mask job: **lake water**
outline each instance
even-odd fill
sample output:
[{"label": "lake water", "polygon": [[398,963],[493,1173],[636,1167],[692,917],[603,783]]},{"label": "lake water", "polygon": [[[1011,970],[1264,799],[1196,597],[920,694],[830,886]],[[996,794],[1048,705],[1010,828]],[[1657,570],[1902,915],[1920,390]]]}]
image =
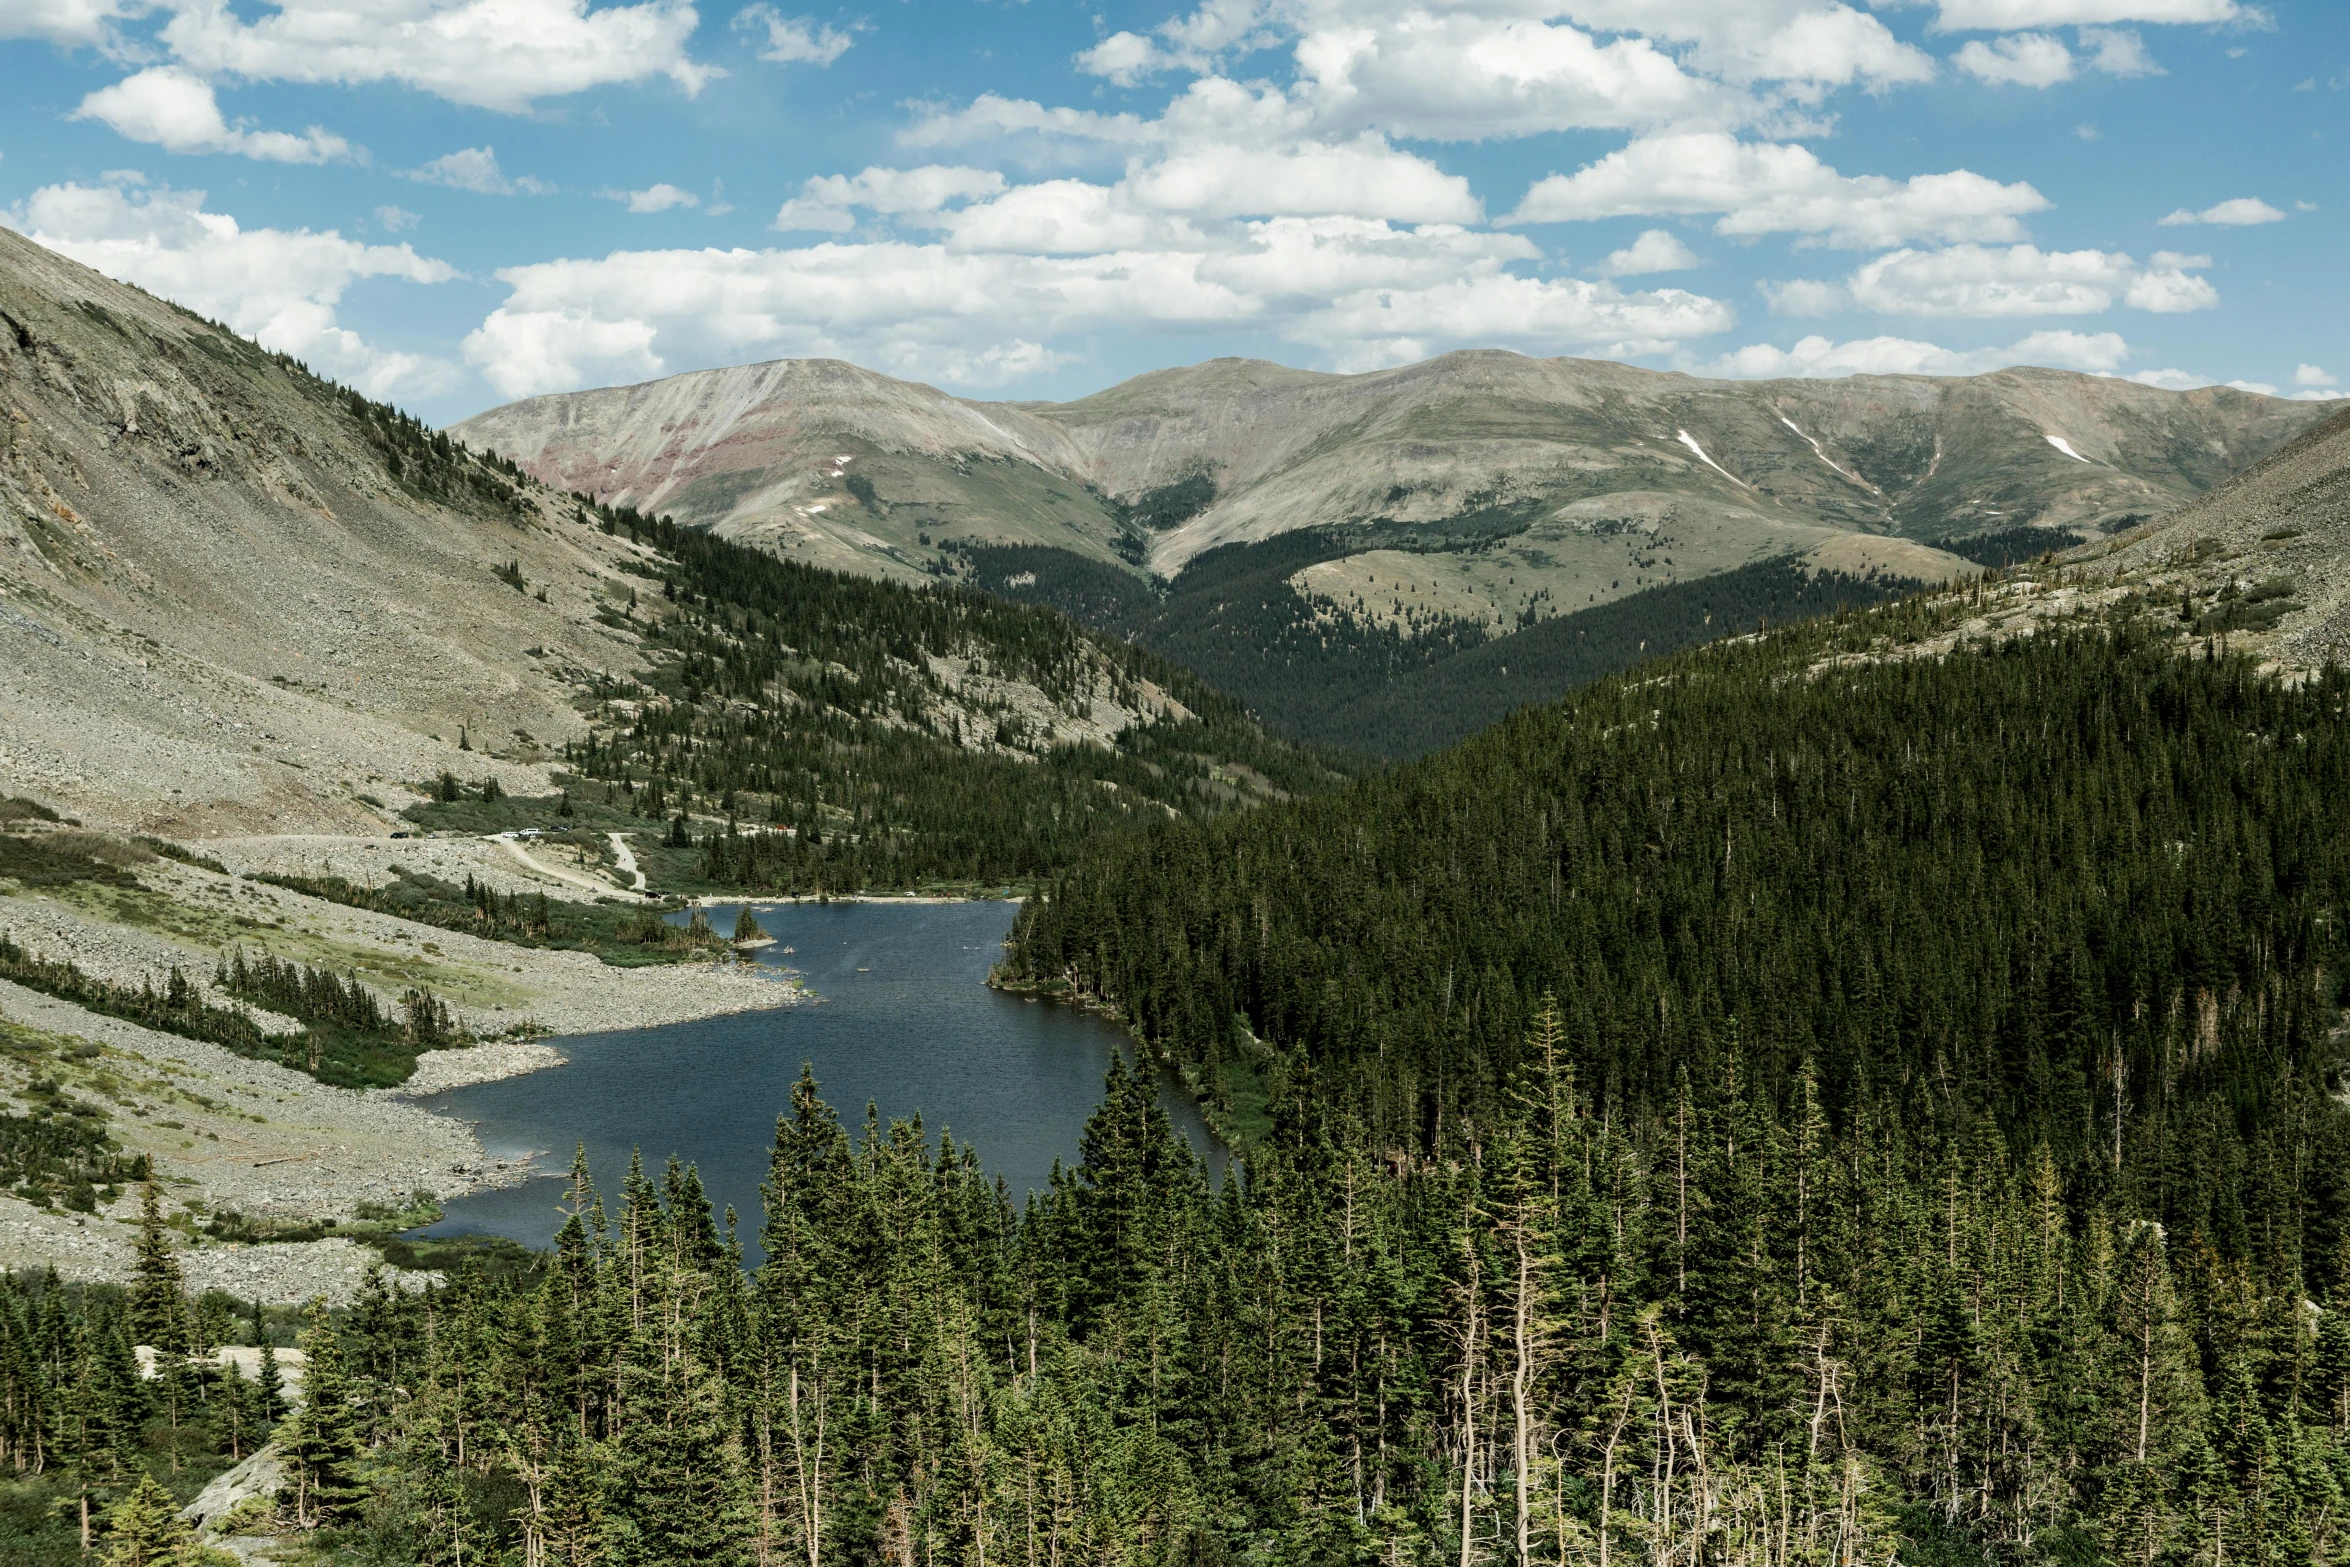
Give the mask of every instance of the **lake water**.
[{"label": "lake water", "polygon": [[[774,1128],[804,1061],[813,1065],[826,1099],[855,1136],[871,1101],[883,1120],[919,1115],[934,1148],[943,1130],[976,1145],[985,1168],[1007,1181],[1015,1204],[1046,1184],[1056,1159],[1074,1165],[1083,1124],[1097,1104],[1111,1056],[1130,1044],[1122,1029],[1088,1013],[994,993],[983,982],[1015,917],[1014,904],[751,904],[776,944],[758,950],[759,962],[796,971],[821,1000],[802,1006],[558,1040],[567,1066],[432,1096],[419,1103],[473,1123],[493,1156],[536,1156],[543,1175],[524,1184],[451,1200],[425,1235],[489,1233],[543,1248],[562,1222],[559,1206],[575,1144],[585,1142],[596,1184],[612,1206],[634,1148],[656,1176],[671,1153],[694,1165],[715,1204],[735,1207],[753,1263],[760,1216],[758,1193]],[[1170,1086],[1160,1100],[1196,1149],[1209,1156],[1217,1147],[1193,1105]],[[731,932],[737,907],[711,908],[715,928]]]}]

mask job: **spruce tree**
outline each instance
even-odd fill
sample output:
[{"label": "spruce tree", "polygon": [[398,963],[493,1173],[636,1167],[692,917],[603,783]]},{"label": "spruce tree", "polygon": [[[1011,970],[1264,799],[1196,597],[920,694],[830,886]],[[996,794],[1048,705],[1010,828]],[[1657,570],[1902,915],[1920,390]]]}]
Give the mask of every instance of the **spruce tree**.
[{"label": "spruce tree", "polygon": [[420,1539],[414,1559],[415,1567],[468,1567],[485,1559],[481,1543],[481,1528],[465,1484],[465,1469],[435,1423],[428,1420],[416,1433],[403,1457],[412,1480]]},{"label": "spruce tree", "polygon": [[184,1355],[189,1347],[183,1279],[161,1213],[160,1191],[152,1179],[142,1183],[140,1229],[134,1248],[134,1276],[128,1291],[128,1326],[135,1344],[153,1346],[161,1360]]},{"label": "spruce tree", "polygon": [[110,1509],[106,1517],[106,1567],[182,1567],[191,1538],[191,1528],[180,1518],[176,1502],[152,1475],[142,1472],[135,1486]]},{"label": "spruce tree", "polygon": [[294,1518],[300,1527],[313,1528],[342,1520],[350,1514],[366,1491],[357,1471],[362,1444],[337,1334],[322,1300],[314,1300],[307,1312],[308,1324],[300,1338],[305,1357],[301,1405],[288,1420],[281,1437],[292,1479]]},{"label": "spruce tree", "polygon": [[726,1387],[683,1343],[642,1334],[631,1347],[622,1371],[620,1431],[605,1450],[601,1488],[602,1542],[612,1561],[625,1567],[734,1567],[748,1560],[744,1541],[750,1511],[740,1448],[729,1425]]},{"label": "spruce tree", "polygon": [[287,1410],[285,1386],[273,1345],[264,1337],[257,1360],[254,1394],[254,1406],[262,1441],[266,1441]]}]

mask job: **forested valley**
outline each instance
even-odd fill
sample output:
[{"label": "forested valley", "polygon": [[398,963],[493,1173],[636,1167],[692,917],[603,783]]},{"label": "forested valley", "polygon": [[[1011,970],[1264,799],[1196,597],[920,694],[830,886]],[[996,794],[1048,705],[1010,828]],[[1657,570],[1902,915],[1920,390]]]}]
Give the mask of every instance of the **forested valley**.
[{"label": "forested valley", "polygon": [[[1175,826],[1106,843],[1023,914],[1005,980],[1111,1007],[1255,1141],[1252,1174],[1297,1163],[1323,1171],[1328,1231],[1365,1301],[1386,1309],[1391,1258],[1436,1270],[1411,1327],[1344,1320],[1331,1297],[1303,1310],[1323,1336],[1319,1396],[1393,1410],[1394,1382],[1358,1380],[1400,1332],[1417,1356],[1417,1439],[1323,1415],[1341,1472],[1368,1450],[1366,1496],[1415,1495],[1421,1551],[1470,1560],[1863,1560],[1980,1561],[2338,1560],[2350,1448],[2350,1121],[2342,1106],[2345,680],[2333,671],[2296,686],[2097,628],[1942,658],[1849,658],[1864,636],[1931,631],[1944,611],[1919,603],[1653,665],[1354,789],[1205,828]],[[1431,1210],[1457,1215],[1449,1239],[1412,1231]]]},{"label": "forested valley", "polygon": [[[842,1123],[806,1076],[778,1121],[761,1214],[713,1214],[691,1169],[631,1173],[609,1205],[576,1168],[564,1231],[545,1259],[310,1322],[311,1403],[277,1433],[327,1559],[440,1563],[1187,1563],[2284,1564],[2341,1560],[2350,1474],[2350,1138],[2341,1099],[2350,681],[2332,670],[2297,684],[2095,625],[1938,658],[1898,654],[1950,611],[1918,602],[1647,665],[1423,762],[1313,798],[1097,838],[1023,915],[998,983],[1112,1009],[1207,1099],[1245,1156],[1219,1184],[1156,1107],[1154,1073],[1115,1066],[1074,1165],[1023,1204],[985,1176],[979,1150],[904,1124]],[[133,1507],[136,1466],[250,1441],[251,1397],[216,1380],[109,1381],[104,1407],[75,1392],[77,1355],[122,1356],[139,1309],[33,1282],[8,1297],[8,1453]],[[58,1413],[94,1408],[114,1446],[69,1457]]]},{"label": "forested valley", "polygon": [[[673,823],[667,846],[696,850],[686,885],[788,895],[1027,884],[1062,866],[1098,832],[1170,812],[1207,816],[1360,776],[1371,764],[1342,750],[1297,745],[1264,730],[1241,706],[1175,664],[1055,614],[949,585],[916,589],[799,566],[669,522],[629,514],[620,521],[659,552],[659,609],[621,617],[641,632],[651,665],[642,680],[606,678],[595,691],[598,732],[565,752],[577,779],[640,814]],[[1082,727],[1112,707],[1133,718],[1106,743]]]},{"label": "forested valley", "polygon": [[[1231,694],[1276,731],[1303,741],[1390,758],[1409,758],[1458,742],[1531,702],[1550,700],[1591,680],[1764,623],[1779,624],[1885,601],[1922,586],[1903,577],[1855,575],[1788,558],[1769,559],[1689,580],[1647,587],[1594,607],[1540,616],[1529,613],[1507,635],[1480,621],[1432,615],[1405,629],[1340,614],[1300,592],[1291,579],[1304,567],[1377,547],[1434,553],[1467,539],[1489,545],[1527,522],[1524,512],[1505,508],[1499,515],[1471,516],[1464,532],[1401,525],[1299,530],[1264,541],[1216,547],[1194,558],[1163,588],[1065,550],[1034,546],[965,549],[971,579],[1004,597],[1055,609],[1163,656]],[[2029,540],[2033,555],[2078,539],[2027,528],[1985,539],[1984,562],[2009,565]]]}]

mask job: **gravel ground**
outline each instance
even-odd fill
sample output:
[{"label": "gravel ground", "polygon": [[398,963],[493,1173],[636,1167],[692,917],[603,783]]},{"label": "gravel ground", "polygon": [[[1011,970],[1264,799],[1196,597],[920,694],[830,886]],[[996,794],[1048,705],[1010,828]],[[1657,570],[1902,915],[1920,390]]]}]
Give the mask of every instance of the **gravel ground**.
[{"label": "gravel ground", "polygon": [[[549,897],[582,898],[582,888],[554,876],[538,874],[497,840],[461,834],[391,840],[387,835],[312,835],[286,834],[208,839],[191,846],[242,874],[263,873],[293,876],[342,876],[360,884],[381,885],[393,866],[462,886],[468,874],[504,893],[546,893]],[[616,897],[625,895],[621,886],[607,882],[603,892]]]},{"label": "gravel ground", "polygon": [[[300,1304],[320,1295],[337,1305],[354,1300],[369,1270],[384,1265],[376,1251],[349,1239],[333,1238],[307,1242],[244,1246],[208,1245],[181,1252],[179,1260],[188,1289],[194,1294],[218,1287],[246,1301],[258,1298],[266,1304]],[[14,1197],[0,1194],[0,1270],[52,1267],[67,1282],[126,1282],[132,1277],[135,1225],[100,1215],[67,1215],[36,1209]],[[386,1269],[394,1284],[413,1290],[439,1280],[440,1275]]]},{"label": "gravel ground", "polygon": [[[0,1091],[15,1090],[34,1069],[58,1078],[71,1094],[109,1109],[112,1133],[128,1151],[148,1153],[162,1182],[182,1204],[272,1218],[350,1218],[361,1202],[399,1207],[419,1188],[441,1199],[519,1179],[526,1169],[488,1160],[469,1127],[388,1095],[327,1087],[299,1072],[81,1009],[0,980],[0,1018],[43,1035],[57,1051],[34,1067],[0,1063]],[[102,1047],[98,1057],[76,1061],[62,1047],[77,1039]]]},{"label": "gravel ground", "polygon": [[490,1042],[463,1049],[426,1052],[418,1057],[415,1073],[398,1088],[374,1091],[381,1096],[404,1099],[433,1095],[451,1089],[510,1078],[565,1064],[569,1059],[553,1046],[538,1043]]}]

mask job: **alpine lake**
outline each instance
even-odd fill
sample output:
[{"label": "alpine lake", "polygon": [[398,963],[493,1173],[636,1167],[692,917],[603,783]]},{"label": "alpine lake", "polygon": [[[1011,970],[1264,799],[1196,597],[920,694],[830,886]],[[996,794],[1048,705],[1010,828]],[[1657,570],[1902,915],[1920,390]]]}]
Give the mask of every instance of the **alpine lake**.
[{"label": "alpine lake", "polygon": [[[799,976],[814,997],[796,1006],[554,1040],[569,1064],[419,1099],[422,1106],[471,1123],[491,1156],[532,1159],[538,1173],[524,1183],[448,1200],[438,1222],[410,1233],[418,1238],[489,1234],[544,1249],[562,1224],[574,1148],[584,1145],[597,1188],[612,1208],[634,1154],[657,1182],[670,1157],[694,1166],[716,1210],[737,1213],[747,1265],[759,1262],[760,1193],[775,1128],[805,1063],[851,1136],[861,1137],[869,1103],[881,1124],[918,1117],[934,1151],[943,1133],[974,1146],[987,1173],[1000,1177],[1015,1208],[1047,1185],[1056,1162],[1074,1167],[1084,1124],[1098,1103],[1113,1055],[1133,1056],[1125,1031],[1093,1013],[991,991],[984,982],[1017,913],[1012,902],[862,902],[751,904],[773,943],[754,950],[756,962]],[[1193,1105],[1173,1081],[1162,1081],[1159,1101],[1198,1154],[1220,1175],[1224,1154]],[[714,928],[732,931],[741,904],[708,909]]]}]

